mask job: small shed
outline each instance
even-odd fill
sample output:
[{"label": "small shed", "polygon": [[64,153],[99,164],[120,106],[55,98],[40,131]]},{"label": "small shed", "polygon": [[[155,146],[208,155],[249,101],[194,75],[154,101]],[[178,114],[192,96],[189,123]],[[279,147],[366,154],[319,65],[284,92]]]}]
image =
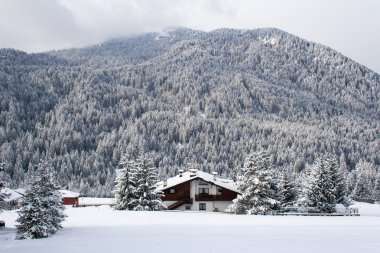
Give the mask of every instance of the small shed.
[{"label": "small shed", "polygon": [[62,195],[62,197],[63,205],[67,205],[76,206],[78,205],[78,201],[80,194],[80,193],[75,192],[67,190],[59,190],[59,191]]}]

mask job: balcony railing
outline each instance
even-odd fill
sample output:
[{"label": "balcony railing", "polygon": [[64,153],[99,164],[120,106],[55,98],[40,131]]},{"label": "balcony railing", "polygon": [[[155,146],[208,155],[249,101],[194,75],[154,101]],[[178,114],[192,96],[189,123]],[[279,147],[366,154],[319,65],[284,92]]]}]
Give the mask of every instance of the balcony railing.
[{"label": "balcony railing", "polygon": [[202,194],[197,194],[199,195],[195,195],[195,201],[219,201],[226,200],[222,195],[218,195]]}]

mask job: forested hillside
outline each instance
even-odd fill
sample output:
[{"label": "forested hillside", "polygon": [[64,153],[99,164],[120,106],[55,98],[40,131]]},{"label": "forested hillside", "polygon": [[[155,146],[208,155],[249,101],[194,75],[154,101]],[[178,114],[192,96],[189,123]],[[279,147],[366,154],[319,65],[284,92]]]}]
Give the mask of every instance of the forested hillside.
[{"label": "forested hillside", "polygon": [[[246,155],[262,147],[270,149],[270,157],[275,168],[300,172],[322,154],[332,154],[339,157],[340,165],[350,171],[359,164],[363,170],[376,171],[380,164],[380,76],[330,48],[302,39],[277,29],[240,30],[220,29],[208,33],[179,28],[163,32],[146,34],[131,38],[113,40],[89,48],[65,50],[36,54],[28,54],[12,49],[0,49],[0,158],[4,165],[6,179],[14,186],[24,186],[32,167],[42,158],[49,159],[55,168],[61,186],[80,191],[85,195],[109,196],[114,185],[115,171],[122,153],[126,152],[135,158],[141,149],[151,156],[159,169],[161,178],[176,173],[178,169],[195,168],[206,171],[213,171],[234,178]],[[356,173],[350,180],[357,180]]]}]

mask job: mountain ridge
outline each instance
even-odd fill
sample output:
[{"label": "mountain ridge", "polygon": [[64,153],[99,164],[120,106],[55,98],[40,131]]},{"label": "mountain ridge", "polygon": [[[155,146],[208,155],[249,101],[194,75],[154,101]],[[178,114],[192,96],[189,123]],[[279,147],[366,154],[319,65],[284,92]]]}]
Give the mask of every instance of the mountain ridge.
[{"label": "mountain ridge", "polygon": [[341,163],[352,170],[361,159],[376,166],[380,165],[379,143],[380,127],[380,92],[379,75],[330,48],[311,42],[274,28],[251,30],[219,29],[208,33],[181,28],[159,33],[151,33],[124,39],[117,39],[90,47],[26,55],[16,51],[0,50],[0,95],[2,99],[0,115],[0,150],[6,165],[6,174],[14,185],[24,185],[32,165],[41,158],[49,159],[60,178],[60,183],[87,194],[102,196],[109,195],[120,155],[125,152],[134,157],[142,149],[153,157],[155,165],[159,167],[161,177],[172,175],[180,168],[191,166],[207,171],[215,171],[233,178],[246,154],[262,147],[269,148],[273,165],[278,169],[301,171],[319,155],[330,154],[340,157]]}]

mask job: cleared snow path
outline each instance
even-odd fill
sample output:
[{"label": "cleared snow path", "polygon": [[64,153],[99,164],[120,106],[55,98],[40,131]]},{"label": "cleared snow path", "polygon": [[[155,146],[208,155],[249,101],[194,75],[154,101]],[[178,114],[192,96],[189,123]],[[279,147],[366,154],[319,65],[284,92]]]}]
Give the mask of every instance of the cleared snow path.
[{"label": "cleared snow path", "polygon": [[[353,217],[314,217],[292,216],[241,216],[211,213],[173,212],[140,212],[114,211],[108,207],[70,208],[66,210],[68,217],[64,224],[64,228],[51,238],[35,240],[13,240],[15,232],[14,226],[15,212],[5,212],[0,215],[0,219],[6,220],[7,228],[0,231],[0,253],[47,252],[61,253],[74,252],[87,252],[96,253],[113,252],[134,253],[163,252],[167,253],[190,252],[277,252],[305,252],[312,253],[340,252],[351,253],[380,252],[380,217],[369,216]],[[368,207],[372,214],[377,212]]]}]

